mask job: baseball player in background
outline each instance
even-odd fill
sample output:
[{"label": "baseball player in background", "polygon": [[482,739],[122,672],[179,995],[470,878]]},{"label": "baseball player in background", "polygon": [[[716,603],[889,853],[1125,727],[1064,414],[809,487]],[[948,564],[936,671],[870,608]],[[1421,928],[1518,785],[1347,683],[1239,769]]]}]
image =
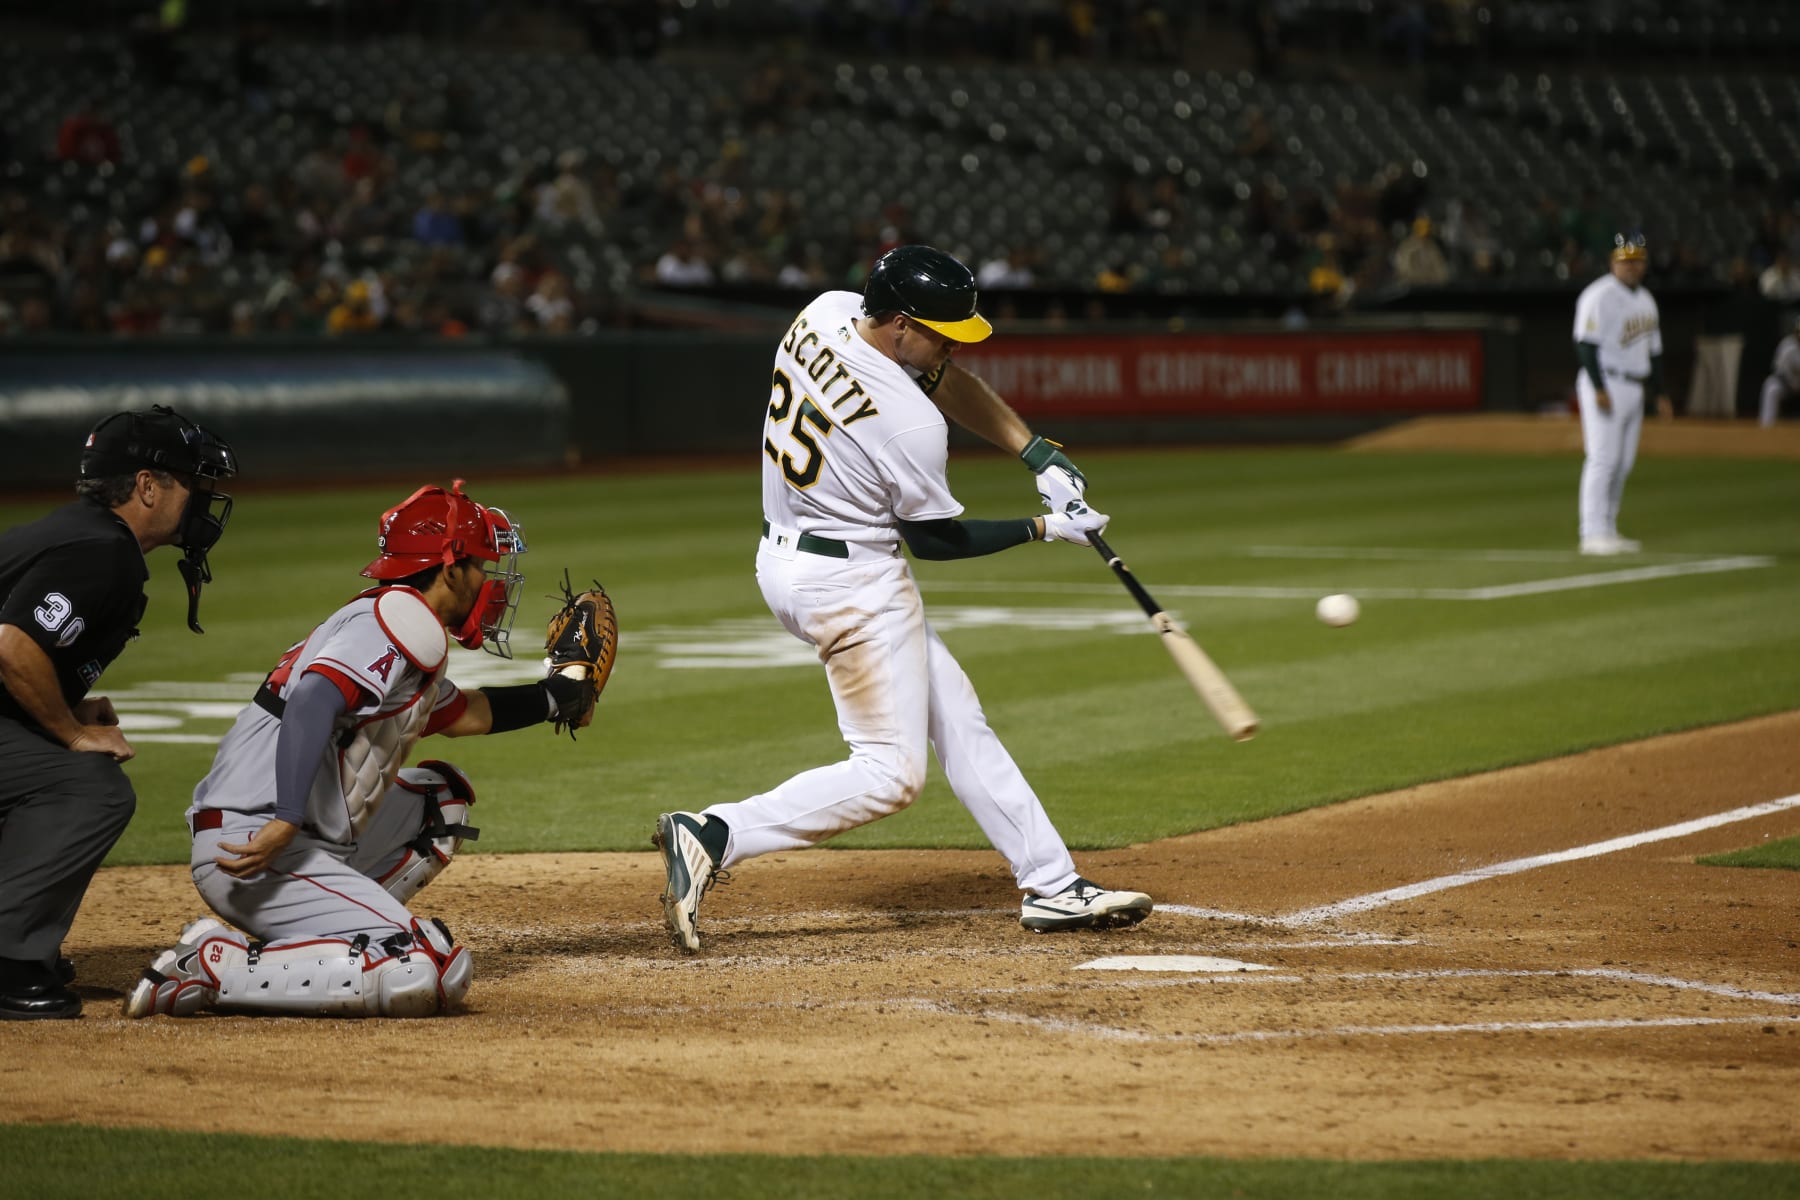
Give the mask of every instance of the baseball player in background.
[{"label": "baseball player in background", "polygon": [[1771,427],[1776,423],[1782,404],[1800,396],[1800,312],[1794,316],[1794,330],[1778,344],[1769,375],[1763,383],[1760,401],[1760,426]]},{"label": "baseball player in background", "polygon": [[1580,550],[1582,554],[1606,556],[1638,552],[1641,543],[1620,536],[1616,523],[1624,486],[1635,460],[1644,414],[1646,393],[1655,396],[1659,413],[1667,417],[1671,411],[1662,371],[1662,345],[1657,304],[1643,282],[1649,259],[1642,235],[1617,235],[1609,273],[1585,287],[1577,302],[1574,325],[1575,351],[1581,366],[1576,382],[1585,454],[1579,492]]},{"label": "baseball player in background", "polygon": [[[827,291],[799,313],[776,352],[762,445],[763,530],[755,570],[764,599],[791,634],[815,647],[824,666],[850,756],[741,801],[659,816],[654,837],[665,864],[664,913],[673,939],[686,952],[698,951],[697,907],[719,871],[763,854],[805,847],[904,809],[925,785],[927,745],[934,749],[958,798],[1011,868],[1023,898],[1021,924],[1036,931],[1137,924],[1152,911],[1152,898],[1140,892],[1108,890],[1082,877],[1043,806],[987,722],[967,676],[924,616],[921,595],[900,545],[925,560],[978,557],[1040,540],[1083,544],[1109,520],[1085,504],[1085,478],[1054,444],[1036,436],[990,387],[949,360],[955,346],[983,341],[992,329],[976,310],[976,280],[962,261],[931,247],[905,244],[880,257],[862,292]],[[1022,458],[1035,475],[1049,514],[1008,520],[965,520],[946,480],[947,418]]]},{"label": "baseball player in background", "polygon": [[178,945],[159,954],[125,1000],[126,1016],[187,1015],[204,1008],[275,1014],[426,1016],[455,1006],[471,985],[472,961],[440,921],[415,918],[406,902],[442,870],[471,829],[464,823],[475,797],[468,778],[447,762],[429,761],[401,770],[419,738],[505,732],[551,720],[585,700],[587,684],[555,675],[534,683],[463,691],[445,677],[449,639],[510,658],[508,640],[521,580],[516,559],[527,550],[520,528],[502,512],[463,495],[460,480],[450,489],[423,487],[380,518],[379,556],[361,572],[381,584],[356,596],[285,653],[225,736],[186,816],[193,835],[191,873],[202,899],[236,930],[205,917],[184,928]]}]

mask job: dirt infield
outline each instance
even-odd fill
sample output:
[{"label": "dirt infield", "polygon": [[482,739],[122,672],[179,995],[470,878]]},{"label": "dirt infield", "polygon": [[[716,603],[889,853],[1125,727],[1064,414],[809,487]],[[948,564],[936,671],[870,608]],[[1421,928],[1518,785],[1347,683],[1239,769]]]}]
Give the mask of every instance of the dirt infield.
[{"label": "dirt infield", "polygon": [[[1800,793],[1800,714],[1788,714],[1356,801],[1318,811],[1080,858],[1093,875],[1151,889],[1165,908],[1135,931],[1042,936],[1021,931],[1003,867],[991,853],[809,851],[751,862],[707,900],[702,957],[683,959],[666,943],[656,902],[661,876],[654,854],[467,856],[420,897],[419,910],[444,917],[477,957],[477,981],[467,1013],[433,1023],[206,1017],[129,1022],[116,1015],[125,984],[197,909],[182,868],[115,868],[100,874],[70,940],[90,1013],[82,1021],[0,1026],[0,1075],[10,1119],[589,1150],[999,1154],[1800,1159],[1800,889],[1792,872],[1700,868],[1692,857],[1800,832],[1800,807],[1508,873],[1354,910],[1353,897],[1636,835]],[[1270,969],[1209,973],[1082,970],[1101,956],[1218,956]]]},{"label": "dirt infield", "polygon": [[[1498,413],[1415,418],[1350,440],[1345,446],[1352,451],[1462,451],[1478,453],[1579,454],[1583,451],[1580,423],[1573,413],[1543,415]],[[1638,453],[1645,456],[1755,458],[1800,461],[1800,423],[1786,422],[1765,430],[1750,421],[1710,419],[1650,420],[1644,421]]]}]

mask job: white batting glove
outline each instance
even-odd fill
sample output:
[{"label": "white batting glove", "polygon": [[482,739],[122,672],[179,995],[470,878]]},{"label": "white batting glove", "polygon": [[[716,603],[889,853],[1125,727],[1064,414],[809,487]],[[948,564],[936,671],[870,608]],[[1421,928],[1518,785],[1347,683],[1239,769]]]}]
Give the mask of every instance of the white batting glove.
[{"label": "white batting glove", "polygon": [[1064,541],[1083,546],[1091,545],[1088,534],[1103,532],[1111,518],[1083,504],[1077,512],[1052,512],[1044,516],[1044,542]]},{"label": "white batting glove", "polygon": [[1049,511],[1061,513],[1073,511],[1078,507],[1085,507],[1085,478],[1061,466],[1052,465],[1035,475],[1037,492]]}]

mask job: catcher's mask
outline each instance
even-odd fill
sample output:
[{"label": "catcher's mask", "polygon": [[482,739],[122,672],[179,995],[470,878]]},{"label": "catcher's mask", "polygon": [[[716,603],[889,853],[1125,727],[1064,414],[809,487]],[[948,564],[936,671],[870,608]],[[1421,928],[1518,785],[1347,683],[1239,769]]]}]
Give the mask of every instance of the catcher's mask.
[{"label": "catcher's mask", "polygon": [[183,548],[184,556],[178,567],[189,595],[188,625],[196,633],[203,632],[197,617],[200,588],[212,580],[207,554],[221,537],[232,510],[232,496],[215,490],[218,482],[235,476],[238,464],[231,447],[219,437],[165,405],[157,405],[146,411],[122,411],[100,421],[88,435],[79,461],[80,479],[101,479],[149,469],[177,476],[190,492],[172,543]]},{"label": "catcher's mask", "polygon": [[364,576],[380,580],[403,579],[437,565],[448,566],[468,557],[482,562],[485,579],[467,617],[449,633],[465,648],[482,648],[502,658],[511,658],[510,629],[515,616],[523,575],[517,569],[518,556],[528,551],[521,529],[502,510],[481,505],[462,493],[463,480],[457,478],[448,492],[437,486],[425,486],[383,514],[379,526],[379,556],[361,571]]}]

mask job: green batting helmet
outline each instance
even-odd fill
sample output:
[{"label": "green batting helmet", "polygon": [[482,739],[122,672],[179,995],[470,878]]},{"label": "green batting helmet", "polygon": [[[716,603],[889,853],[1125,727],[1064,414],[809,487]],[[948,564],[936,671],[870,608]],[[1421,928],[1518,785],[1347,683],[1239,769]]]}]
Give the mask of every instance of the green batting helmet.
[{"label": "green batting helmet", "polygon": [[952,255],[927,245],[900,245],[882,255],[871,269],[864,286],[864,311],[871,315],[895,311],[961,344],[981,342],[991,334],[992,326],[976,310],[977,293],[975,277],[968,267]]}]

